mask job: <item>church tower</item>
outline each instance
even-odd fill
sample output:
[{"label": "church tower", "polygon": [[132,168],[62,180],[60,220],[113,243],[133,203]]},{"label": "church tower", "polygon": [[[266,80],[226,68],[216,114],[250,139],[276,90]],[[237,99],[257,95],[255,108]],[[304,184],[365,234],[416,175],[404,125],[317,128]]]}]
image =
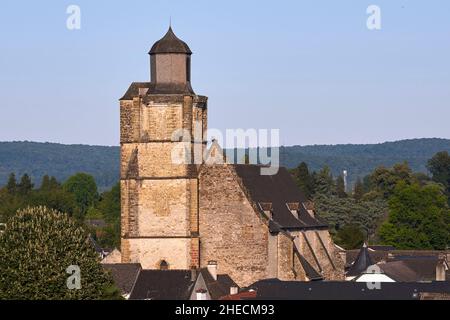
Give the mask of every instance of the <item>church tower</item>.
[{"label": "church tower", "polygon": [[121,183],[121,250],[123,263],[139,262],[144,269],[188,269],[193,266],[199,267],[199,244],[198,171],[206,144],[207,114],[207,97],[196,95],[191,87],[191,51],[187,44],[178,38],[170,27],[165,36],[154,44],[150,51],[150,82],[133,82],[120,101]]}]

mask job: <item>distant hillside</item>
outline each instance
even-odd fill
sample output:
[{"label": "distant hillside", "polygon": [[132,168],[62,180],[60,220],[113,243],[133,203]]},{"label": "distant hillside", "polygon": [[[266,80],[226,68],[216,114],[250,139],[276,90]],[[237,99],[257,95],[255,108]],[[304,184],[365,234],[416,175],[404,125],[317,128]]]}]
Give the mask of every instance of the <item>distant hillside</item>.
[{"label": "distant hillside", "polygon": [[[31,175],[35,183],[39,184],[41,177],[46,174],[52,175],[62,181],[76,172],[86,172],[91,174],[96,178],[99,188],[103,190],[112,186],[119,178],[119,162],[120,154],[119,147],[113,147],[78,145],[66,145],[50,143],[20,142],[0,142],[0,185],[4,185],[10,172],[14,172],[19,176],[26,172]],[[444,139],[416,139],[367,145],[322,145],[281,147],[280,152],[281,164],[290,168],[297,166],[302,161],[306,161],[312,170],[318,170],[325,165],[330,166],[335,176],[345,169],[349,171],[349,177],[351,182],[370,173],[374,168],[380,165],[391,166],[397,162],[407,161],[415,171],[427,172],[426,167],[427,160],[440,151],[450,151],[450,140]]]},{"label": "distant hillside", "polygon": [[325,164],[331,168],[334,175],[341,174],[343,169],[348,170],[350,181],[353,182],[359,177],[363,177],[368,174],[375,168],[381,165],[390,166],[400,162],[407,161],[411,168],[415,171],[427,173],[426,163],[436,153],[442,151],[446,151],[450,152],[450,139],[426,138],[428,139],[418,139],[404,140],[393,142],[387,142],[379,144],[355,145],[350,144],[344,145],[324,145],[302,146],[282,147],[280,150],[280,162],[285,166],[292,168],[302,161],[306,162],[312,170],[320,170]]},{"label": "distant hillside", "polygon": [[119,177],[119,169],[120,151],[119,147],[92,146],[82,145],[67,145],[51,143],[21,142],[0,142],[0,185],[4,185],[10,173],[15,172],[18,176],[26,173],[30,174],[35,184],[39,184],[42,176],[46,174],[54,176],[60,181],[64,180],[75,173],[80,172],[86,172],[92,174],[95,178],[100,189],[103,190],[110,187],[118,181]]}]

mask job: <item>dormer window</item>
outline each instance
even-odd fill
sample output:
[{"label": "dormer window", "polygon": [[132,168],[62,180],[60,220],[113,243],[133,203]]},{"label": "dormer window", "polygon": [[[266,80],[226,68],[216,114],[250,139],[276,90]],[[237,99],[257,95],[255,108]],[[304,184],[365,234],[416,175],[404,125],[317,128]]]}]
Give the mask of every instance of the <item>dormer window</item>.
[{"label": "dormer window", "polygon": [[300,203],[298,202],[288,202],[290,203],[286,203],[287,208],[289,209],[296,219],[298,219],[299,218],[298,213]]},{"label": "dormer window", "polygon": [[258,202],[258,205],[261,211],[263,211],[266,216],[270,219],[274,218],[273,217],[272,204],[271,202]]},{"label": "dormer window", "polygon": [[310,201],[306,201],[308,202],[303,202],[302,204],[304,208],[310,215],[310,216],[314,218],[315,217],[314,206],[314,202]]}]

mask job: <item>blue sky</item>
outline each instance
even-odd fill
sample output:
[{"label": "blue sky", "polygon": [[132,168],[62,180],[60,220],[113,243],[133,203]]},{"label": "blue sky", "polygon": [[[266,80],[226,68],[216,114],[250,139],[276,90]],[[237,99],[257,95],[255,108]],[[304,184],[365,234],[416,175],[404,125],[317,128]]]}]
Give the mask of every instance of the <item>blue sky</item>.
[{"label": "blue sky", "polygon": [[[196,93],[209,96],[209,126],[223,130],[227,128],[280,129],[281,143],[287,145],[354,143],[374,143],[408,138],[429,137],[450,138],[450,1],[391,0],[267,1],[108,1],[104,0],[40,1],[5,0],[0,3],[0,141],[25,140],[104,145],[119,145],[119,99],[132,81],[146,81],[149,77],[148,49],[166,32],[170,16],[175,33],[188,43],[193,52],[192,83]],[[366,8],[373,3],[381,8],[382,30],[371,31],[366,28]],[[67,30],[66,25],[66,9],[71,3],[81,7],[81,30]]]}]

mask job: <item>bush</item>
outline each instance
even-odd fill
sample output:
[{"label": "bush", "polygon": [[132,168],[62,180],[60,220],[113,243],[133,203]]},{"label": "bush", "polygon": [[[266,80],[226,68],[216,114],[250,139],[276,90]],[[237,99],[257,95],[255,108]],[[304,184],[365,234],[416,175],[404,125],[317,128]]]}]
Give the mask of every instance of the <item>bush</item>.
[{"label": "bush", "polygon": [[[35,207],[18,211],[8,222],[5,232],[0,237],[0,299],[102,299],[120,298],[120,294],[113,284],[112,279],[109,274],[105,272],[99,262],[99,258],[88,241],[85,232],[70,218],[66,215],[45,207]],[[68,290],[67,280],[70,275],[65,272],[70,265],[78,265],[81,271],[81,289]]]}]

